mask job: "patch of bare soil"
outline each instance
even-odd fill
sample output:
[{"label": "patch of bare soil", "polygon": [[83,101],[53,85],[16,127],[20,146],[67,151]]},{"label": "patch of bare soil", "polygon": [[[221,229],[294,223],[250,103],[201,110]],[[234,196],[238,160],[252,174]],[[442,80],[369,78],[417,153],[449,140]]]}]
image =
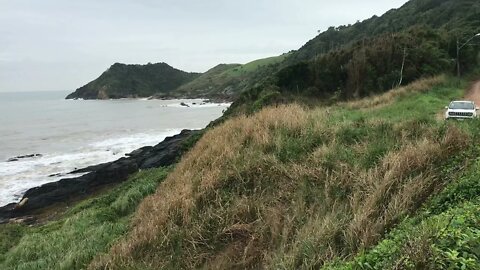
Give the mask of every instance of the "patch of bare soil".
[{"label": "patch of bare soil", "polygon": [[474,101],[477,106],[479,106],[480,104],[480,81],[477,81],[477,82],[473,84],[467,92],[465,98],[467,100]]}]

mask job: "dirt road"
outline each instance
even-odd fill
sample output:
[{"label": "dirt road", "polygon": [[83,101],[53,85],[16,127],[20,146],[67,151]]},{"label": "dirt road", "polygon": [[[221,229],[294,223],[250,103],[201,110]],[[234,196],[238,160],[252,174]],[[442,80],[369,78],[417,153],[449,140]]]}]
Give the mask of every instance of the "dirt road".
[{"label": "dirt road", "polygon": [[467,100],[474,101],[477,106],[480,106],[480,81],[479,81],[475,83],[474,83],[467,92],[465,98]]}]

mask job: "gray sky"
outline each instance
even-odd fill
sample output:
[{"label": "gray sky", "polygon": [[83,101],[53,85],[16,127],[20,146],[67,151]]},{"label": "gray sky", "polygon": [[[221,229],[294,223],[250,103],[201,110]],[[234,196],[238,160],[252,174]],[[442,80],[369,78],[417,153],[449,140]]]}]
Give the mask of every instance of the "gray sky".
[{"label": "gray sky", "polygon": [[181,70],[203,72],[220,63],[244,63],[260,58],[277,55],[300,47],[317,34],[317,30],[325,30],[329,27],[352,23],[382,14],[392,8],[399,8],[407,0],[299,0],[245,0],[241,1],[211,0],[84,0],[80,1],[60,0],[0,0],[0,91],[73,90],[96,78],[114,62],[132,63],[165,62]]}]

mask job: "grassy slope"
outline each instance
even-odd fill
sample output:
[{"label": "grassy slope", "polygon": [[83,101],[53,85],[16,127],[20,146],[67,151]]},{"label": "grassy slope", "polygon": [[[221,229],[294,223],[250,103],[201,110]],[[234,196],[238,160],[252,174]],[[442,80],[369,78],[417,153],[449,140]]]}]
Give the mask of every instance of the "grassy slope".
[{"label": "grassy slope", "polygon": [[[480,159],[473,159],[472,164],[457,181],[450,183],[445,190],[428,202],[417,215],[406,219],[382,241],[375,247],[362,253],[349,262],[338,262],[330,264],[326,269],[443,269],[480,269],[480,200],[478,196],[480,192]],[[478,145],[474,150],[477,157],[480,152]],[[463,158],[472,158],[467,156],[459,156]]]},{"label": "grassy slope", "polygon": [[[334,262],[350,258],[376,245],[390,229],[417,210],[427,199],[455,179],[459,168],[472,165],[467,161],[477,157],[471,142],[478,138],[479,123],[475,121],[463,123],[437,121],[439,110],[450,100],[462,96],[461,86],[442,77],[418,82],[410,86],[370,99],[310,110],[294,105],[265,109],[250,117],[237,117],[208,132],[160,186],[156,193],[143,202],[136,214],[136,225],[127,238],[114,245],[108,255],[98,257],[90,266],[94,268],[137,268],[141,269],[172,268],[245,268],[310,269]],[[465,212],[465,226],[457,227],[459,232],[468,233],[472,219],[479,209],[467,203],[456,210]],[[439,207],[438,215],[450,215],[448,209],[433,201],[434,206]],[[433,261],[433,269],[453,259],[449,257],[442,261]],[[444,241],[444,246],[456,249],[455,244]],[[357,259],[367,261],[369,252]],[[428,216],[419,216],[428,223]]]},{"label": "grassy slope", "polygon": [[290,55],[288,54],[281,54],[283,55],[256,60],[243,65],[226,71],[226,73],[230,74],[232,76],[239,76],[251,73],[257,71],[259,68],[271,65],[274,65],[283,61]]},{"label": "grassy slope", "polygon": [[256,79],[255,77],[257,73],[262,73],[262,69],[267,69],[273,65],[277,64],[283,61],[289,54],[283,54],[283,55],[256,60],[243,65],[235,64],[225,64],[219,65],[206,72],[196,79],[186,84],[179,87],[174,94],[181,96],[183,95],[201,97],[211,97],[230,98],[240,93],[250,86]]},{"label": "grassy slope", "polygon": [[154,192],[158,185],[165,177],[169,170],[163,169],[139,172],[129,180],[106,194],[83,202],[71,209],[60,220],[36,227],[28,227],[20,225],[14,225],[0,226],[0,269],[78,269],[85,268],[95,255],[108,251],[109,246],[117,240],[129,230],[131,217],[138,204],[145,196]]},{"label": "grassy slope", "polygon": [[204,73],[199,77],[192,81],[179,87],[174,93],[178,95],[199,96],[209,96],[222,94],[222,92],[228,83],[231,83],[232,79],[226,71],[242,66],[238,64],[221,64],[211,69]]}]

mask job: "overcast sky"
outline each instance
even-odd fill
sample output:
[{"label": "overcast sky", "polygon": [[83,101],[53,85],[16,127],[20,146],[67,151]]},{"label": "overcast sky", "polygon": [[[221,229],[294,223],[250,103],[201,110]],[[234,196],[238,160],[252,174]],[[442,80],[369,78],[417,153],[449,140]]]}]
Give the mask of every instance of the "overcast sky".
[{"label": "overcast sky", "polygon": [[79,1],[55,0],[0,0],[0,91],[20,91],[73,90],[96,78],[114,62],[145,64],[149,62],[165,62],[181,70],[203,72],[220,63],[245,63],[255,59],[277,55],[298,48],[317,35],[317,30],[325,30],[329,27],[352,23],[382,14],[392,8],[399,8],[407,0],[298,0],[245,0],[241,1],[209,0],[86,0]]}]

